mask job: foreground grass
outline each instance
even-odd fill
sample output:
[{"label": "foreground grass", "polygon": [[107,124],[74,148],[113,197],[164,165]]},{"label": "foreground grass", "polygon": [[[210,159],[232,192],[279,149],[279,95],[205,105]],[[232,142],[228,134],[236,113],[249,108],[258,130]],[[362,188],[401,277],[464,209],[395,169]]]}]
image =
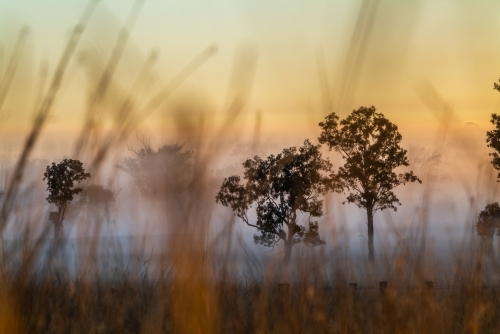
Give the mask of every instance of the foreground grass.
[{"label": "foreground grass", "polygon": [[410,288],[388,288],[384,291],[374,288],[360,288],[354,289],[332,284],[317,286],[298,283],[287,286],[272,284],[234,284],[230,283],[204,284],[147,279],[139,281],[125,278],[110,284],[97,278],[92,282],[63,280],[56,272],[49,277],[33,276],[26,280],[11,280],[2,284],[5,302],[7,297],[9,307],[0,309],[4,332],[55,333],[281,333],[497,333],[500,326],[500,290],[496,287],[479,287],[471,284],[458,287],[449,286],[429,288],[424,285]]},{"label": "foreground grass", "polygon": [[[233,217],[219,222],[227,228],[216,241],[209,240],[215,217],[215,194],[221,182],[214,182],[211,173],[216,161],[237,138],[228,136],[243,111],[249,95],[257,57],[251,51],[240,59],[236,56],[234,73],[241,73],[229,86],[239,87],[229,99],[225,118],[215,130],[207,129],[203,120],[214,117],[208,111],[199,113],[188,100],[171,113],[183,138],[188,139],[195,156],[186,189],[181,193],[172,193],[170,185],[157,182],[163,189],[156,194],[157,212],[163,223],[167,223],[172,236],[166,241],[162,256],[166,264],[175,268],[175,276],[156,278],[138,275],[118,274],[111,278],[100,272],[69,278],[57,270],[41,273],[34,268],[45,253],[41,243],[45,238],[33,238],[34,245],[22,244],[19,251],[4,251],[5,245],[2,241],[2,261],[0,265],[0,333],[498,333],[500,326],[500,292],[497,287],[482,288],[480,278],[483,270],[481,249],[478,256],[471,247],[456,257],[465,261],[459,276],[472,274],[457,286],[430,289],[420,282],[423,275],[418,264],[425,247],[410,249],[400,257],[411,263],[414,258],[415,269],[401,270],[401,275],[383,292],[376,288],[360,287],[355,290],[347,288],[346,280],[341,277],[334,280],[312,283],[310,273],[327,268],[342,274],[350,264],[335,261],[333,256],[322,260],[306,261],[297,274],[306,278],[295,280],[291,286],[274,283],[255,282],[236,284],[231,281],[210,279],[216,275],[209,261],[217,259],[226,267],[233,239]],[[135,82],[121,94],[115,105],[109,106],[104,101],[107,92],[116,90],[112,80],[141,1],[137,1],[137,6],[132,8],[128,22],[122,29],[108,60],[102,64],[103,70],[89,85],[89,104],[85,111],[81,132],[70,155],[87,162],[96,182],[113,184],[107,172],[100,174],[108,158],[115,156],[137,128],[151,113],[160,108],[173,91],[207,60],[215,54],[216,48],[211,46],[194,58],[159,90],[150,92],[153,98],[142,101],[141,94],[133,93],[147,82],[156,57],[152,55],[145,63]],[[20,215],[24,188],[31,194],[33,188],[27,182],[26,167],[48,121],[54,113],[54,101],[60,98],[60,89],[68,79],[67,70],[98,1],[91,0],[72,32],[54,72],[47,78],[47,87],[41,86],[33,123],[14,167],[5,177],[1,189],[5,190],[0,205],[0,231],[2,235],[12,224],[24,234],[23,240],[30,240],[30,230],[46,222],[46,215],[41,219]],[[426,186],[418,214],[424,247],[432,186]],[[82,242],[93,260],[98,252],[99,231],[106,222],[94,217],[95,237],[91,242]],[[99,119],[98,115],[113,122],[112,130],[101,132],[92,130]],[[146,225],[149,212],[137,206],[138,226]],[[10,82],[6,76],[0,83],[5,100]],[[225,248],[222,256],[209,255],[213,248]],[[260,115],[255,120],[256,144],[260,126]],[[451,117],[444,115],[442,129],[447,129]],[[438,157],[443,144],[438,143],[432,157]],[[18,62],[12,61],[9,69],[13,74]],[[205,141],[209,134],[222,138]],[[24,43],[25,34],[20,34],[19,45]],[[365,277],[376,276],[367,268]],[[446,130],[437,136],[444,142]],[[89,232],[88,227],[81,225],[82,232]],[[17,269],[10,269],[9,263],[13,261]],[[26,213],[35,209],[26,205]],[[15,51],[11,57],[15,61],[18,56]],[[163,171],[165,166],[159,165],[155,167]],[[489,189],[477,189],[489,194]]]}]

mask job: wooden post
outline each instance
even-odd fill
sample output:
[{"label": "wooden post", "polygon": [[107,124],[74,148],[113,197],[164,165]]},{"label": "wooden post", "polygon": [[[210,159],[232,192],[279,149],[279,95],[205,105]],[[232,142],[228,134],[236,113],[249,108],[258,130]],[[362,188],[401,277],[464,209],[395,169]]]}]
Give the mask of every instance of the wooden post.
[{"label": "wooden post", "polygon": [[385,281],[381,281],[380,283],[379,281],[379,286],[380,292],[381,294],[385,294],[385,293],[387,289],[387,282]]},{"label": "wooden post", "polygon": [[349,292],[347,298],[348,308],[350,313],[354,313],[357,302],[356,294],[357,284],[356,282],[351,282],[353,283],[349,283]]},{"label": "wooden post", "polygon": [[289,295],[290,291],[290,284],[288,283],[279,283],[278,286],[278,292],[283,295]]},{"label": "wooden post", "polygon": [[285,307],[283,306],[289,304],[291,300],[290,285],[289,283],[278,283],[278,292],[277,290],[280,305],[282,305],[278,307]]},{"label": "wooden post", "polygon": [[431,289],[433,289],[434,286],[433,281],[425,281],[425,284],[426,288]]},{"label": "wooden post", "polygon": [[355,295],[357,287],[357,283],[355,282],[351,283],[349,283],[349,293],[352,298]]}]

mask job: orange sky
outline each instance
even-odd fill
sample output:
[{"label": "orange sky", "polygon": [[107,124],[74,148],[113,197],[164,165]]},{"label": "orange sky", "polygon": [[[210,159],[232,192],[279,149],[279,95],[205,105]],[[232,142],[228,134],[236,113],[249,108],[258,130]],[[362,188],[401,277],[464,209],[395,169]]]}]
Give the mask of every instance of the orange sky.
[{"label": "orange sky", "polygon": [[[324,90],[328,92],[331,109],[343,117],[354,108],[364,105],[374,105],[399,127],[407,144],[431,144],[438,128],[438,117],[424,102],[428,97],[422,87],[433,87],[453,108],[452,128],[461,128],[468,121],[488,130],[491,113],[499,110],[500,94],[493,90],[493,84],[500,76],[500,45],[497,40],[500,35],[500,1],[433,0],[324,1],[228,1],[187,0],[179,1],[146,0],[116,73],[107,106],[113,106],[129,88],[151,49],[158,49],[160,53],[152,75],[134,98],[141,104],[211,43],[217,43],[219,52],[184,82],[167,103],[144,122],[139,129],[151,132],[158,139],[175,135],[178,122],[175,112],[185,104],[199,110],[183,116],[193,120],[204,114],[204,123],[214,130],[219,125],[232,98],[242,92],[248,102],[230,134],[242,139],[254,134],[256,110],[261,110],[260,136],[265,140],[302,142],[305,137],[316,138],[319,131],[317,124],[326,115]],[[4,72],[19,29],[26,24],[31,28],[5,107],[7,116],[0,129],[0,136],[5,146],[15,146],[27,129],[34,108],[40,64],[45,62],[52,74],[63,46],[86,3],[82,0],[36,2],[25,0],[5,0],[0,3],[0,41],[4,55],[0,62],[0,73]],[[113,45],[121,23],[125,21],[133,1],[107,0],[99,5],[81,42],[79,51],[91,55],[83,69],[75,62],[70,65],[64,86],[44,135],[44,150],[67,150],[73,134],[79,130],[87,101]],[[105,124],[111,118],[104,111],[101,118]]]}]

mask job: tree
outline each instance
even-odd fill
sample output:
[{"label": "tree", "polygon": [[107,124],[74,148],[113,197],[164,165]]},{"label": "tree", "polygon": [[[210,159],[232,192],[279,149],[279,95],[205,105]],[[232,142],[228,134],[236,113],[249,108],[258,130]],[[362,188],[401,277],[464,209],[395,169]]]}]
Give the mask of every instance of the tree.
[{"label": "tree", "polygon": [[488,237],[492,238],[494,234],[500,235],[500,206],[498,202],[487,204],[484,210],[480,212],[478,216],[478,220],[476,224],[476,231],[479,236]]},{"label": "tree", "polygon": [[74,195],[79,194],[82,190],[82,188],[74,187],[75,182],[80,182],[90,177],[90,173],[85,173],[82,162],[78,160],[68,159],[63,159],[59,164],[53,163],[46,167],[43,180],[47,180],[47,190],[50,194],[46,199],[50,204],[55,204],[58,209],[58,212],[52,212],[49,218],[53,224],[54,222],[56,236],[59,236],[59,232],[61,227],[68,204],[73,200]]},{"label": "tree", "polygon": [[109,221],[110,215],[110,211],[112,204],[115,200],[115,196],[113,191],[105,188],[101,185],[92,184],[88,186],[82,191],[80,195],[79,204],[81,208],[86,208],[88,212],[90,209],[98,220],[103,217],[105,221]]},{"label": "tree", "polygon": [[[491,162],[494,168],[498,171],[497,178],[497,183],[500,178],[500,154],[499,156],[500,150],[500,116],[493,112],[490,122],[495,125],[495,129],[486,133],[487,137],[486,142],[487,142],[487,146],[493,148],[496,152],[488,154],[493,157]],[[494,82],[494,89],[500,92],[500,85]]]},{"label": "tree", "polygon": [[334,113],[329,114],[324,121],[318,124],[322,129],[319,139],[320,144],[327,144],[330,149],[339,153],[346,162],[333,177],[335,191],[347,193],[346,201],[366,210],[370,251],[370,257],[373,261],[373,217],[376,212],[388,209],[398,210],[396,205],[402,205],[392,190],[399,185],[417,181],[421,183],[420,179],[411,172],[395,174],[394,169],[401,166],[410,166],[406,155],[407,151],[399,147],[402,137],[398,130],[397,126],[384,117],[382,113],[377,113],[375,107],[361,107],[352,112],[349,116],[339,122],[339,117]]},{"label": "tree", "polygon": [[80,199],[81,204],[100,205],[108,206],[115,201],[115,197],[113,191],[105,188],[101,185],[92,184],[87,187],[83,190],[81,194]]},{"label": "tree", "polygon": [[[245,183],[242,183],[239,176],[231,176],[224,179],[221,187],[216,197],[216,202],[231,208],[235,215],[243,220],[247,225],[257,229],[254,239],[255,244],[259,244],[269,247],[274,247],[279,241],[283,241],[285,253],[284,260],[285,264],[289,263],[293,246],[302,242],[307,245],[320,245],[325,243],[319,237],[317,221],[311,221],[311,217],[320,217],[322,213],[322,202],[321,196],[325,195],[330,188],[330,180],[329,175],[333,165],[327,160],[323,159],[320,150],[320,145],[313,145],[307,139],[299,149],[292,147],[284,150],[279,154],[270,156],[264,160],[257,156],[252,159],[248,159],[243,163]],[[248,212],[255,204],[256,221],[251,223]],[[307,227],[299,224],[300,213],[307,214]]]},{"label": "tree", "polygon": [[500,85],[498,83],[494,83],[494,89],[500,92]]},{"label": "tree", "polygon": [[500,154],[499,156],[500,150],[500,115],[493,113],[490,122],[495,125],[495,129],[491,131],[487,131],[486,136],[487,134],[486,143],[487,141],[487,146],[493,148],[496,152],[488,154],[493,157],[491,162],[494,168],[498,171],[497,178],[497,183],[500,178]]},{"label": "tree", "polygon": [[138,150],[129,148],[135,155],[135,157],[128,157],[123,159],[115,166],[119,169],[127,173],[133,177],[142,195],[148,196],[168,192],[174,194],[179,194],[188,184],[191,176],[193,152],[190,150],[183,150],[185,145],[175,142],[165,143],[156,149],[152,147],[150,140],[144,137],[138,138],[143,147]]}]

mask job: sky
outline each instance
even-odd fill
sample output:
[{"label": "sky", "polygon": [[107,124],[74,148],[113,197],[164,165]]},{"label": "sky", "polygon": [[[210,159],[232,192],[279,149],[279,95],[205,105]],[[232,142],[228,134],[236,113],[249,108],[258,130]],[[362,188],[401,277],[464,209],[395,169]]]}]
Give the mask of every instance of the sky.
[{"label": "sky", "polygon": [[[322,1],[277,0],[261,1],[185,0],[181,1],[145,0],[116,72],[112,95],[128,90],[151,50],[157,50],[158,58],[149,81],[136,100],[144,101],[209,45],[217,44],[218,53],[208,60],[179,87],[167,102],[139,126],[143,131],[153,133],[157,139],[179,134],[174,110],[186,110],[179,105],[192,106],[193,119],[202,114],[209,127],[217,128],[234,95],[243,89],[246,104],[232,131],[220,135],[235,136],[242,140],[258,131],[263,140],[300,144],[304,138],[315,138],[319,133],[318,124],[330,110],[343,117],[359,106],[373,105],[398,126],[406,144],[432,145],[441,119],[439,106],[430,104],[429,92],[440,96],[453,109],[452,128],[459,129],[471,121],[483,129],[490,129],[489,117],[500,108],[500,93],[493,90],[493,84],[500,76],[500,45],[497,40],[500,35],[500,23],[497,18],[500,7],[499,1],[438,0]],[[0,3],[0,40],[3,56],[0,62],[3,73],[20,29],[27,24],[30,30],[6,104],[6,116],[1,122],[4,146],[15,147],[29,127],[35,103],[40,65],[45,64],[51,74],[72,29],[87,3],[83,0],[49,0],[45,1],[5,0]],[[81,41],[78,53],[92,54],[86,68],[72,63],[41,142],[42,151],[64,150],[81,126],[88,97],[107,58],[121,26],[126,20],[134,2],[129,0],[104,0],[99,4]],[[258,114],[260,127],[255,128]]]}]

